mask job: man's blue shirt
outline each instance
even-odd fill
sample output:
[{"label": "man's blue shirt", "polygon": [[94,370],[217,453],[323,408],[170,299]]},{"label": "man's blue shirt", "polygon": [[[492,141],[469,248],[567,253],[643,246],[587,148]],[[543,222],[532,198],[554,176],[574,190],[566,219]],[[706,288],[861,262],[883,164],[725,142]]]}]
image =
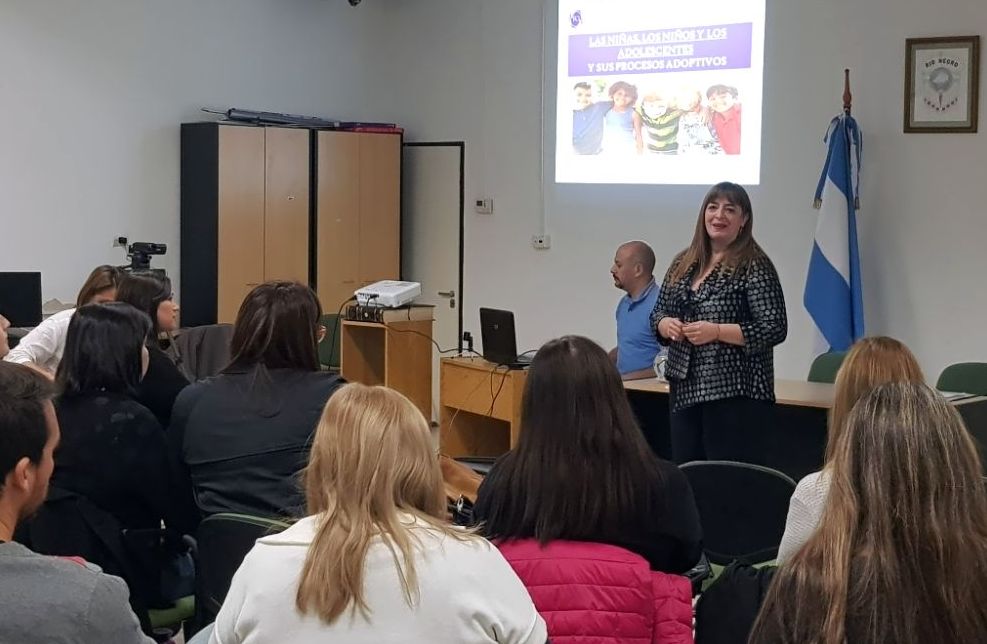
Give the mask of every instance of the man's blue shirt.
[{"label": "man's blue shirt", "polygon": [[660,349],[653,329],[650,324],[650,316],[656,304],[660,287],[654,280],[633,300],[628,293],[618,303],[616,314],[618,356],[617,369],[622,374],[645,369],[651,369]]}]

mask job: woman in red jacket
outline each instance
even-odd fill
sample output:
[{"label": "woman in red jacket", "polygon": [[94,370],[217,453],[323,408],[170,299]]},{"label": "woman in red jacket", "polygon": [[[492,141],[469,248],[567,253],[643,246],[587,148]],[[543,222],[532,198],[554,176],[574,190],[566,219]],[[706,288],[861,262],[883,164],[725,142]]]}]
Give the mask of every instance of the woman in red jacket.
[{"label": "woman in red jacket", "polygon": [[522,401],[521,432],[517,446],[496,463],[480,488],[474,514],[484,536],[500,540],[534,538],[544,544],[557,539],[604,543],[622,547],[645,557],[653,570],[680,574],[692,568],[701,556],[701,529],[692,491],[684,475],[673,463],[657,458],[649,448],[633,416],[618,373],[603,349],[585,337],[567,336],[547,343],[538,350],[529,371]]},{"label": "woman in red jacket", "polygon": [[568,336],[544,344],[532,361],[522,400],[522,430],[517,447],[496,463],[480,488],[474,512],[482,534],[497,541],[506,559],[528,588],[539,611],[546,620],[552,642],[628,641],[692,642],[690,582],[675,575],[690,570],[701,557],[701,529],[693,495],[686,478],[674,464],[656,457],[648,447],[630,409],[618,372],[603,349],[584,337]]}]

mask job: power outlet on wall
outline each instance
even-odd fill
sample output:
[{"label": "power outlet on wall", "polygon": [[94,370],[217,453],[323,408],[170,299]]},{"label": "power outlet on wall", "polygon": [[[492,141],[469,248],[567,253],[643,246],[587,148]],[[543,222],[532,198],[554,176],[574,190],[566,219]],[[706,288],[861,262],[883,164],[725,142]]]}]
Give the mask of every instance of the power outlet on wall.
[{"label": "power outlet on wall", "polygon": [[551,246],[551,239],[549,235],[533,235],[531,238],[531,243],[534,249],[549,249]]},{"label": "power outlet on wall", "polygon": [[474,207],[476,213],[481,214],[493,214],[493,199],[489,198],[484,198],[482,199],[476,199]]}]

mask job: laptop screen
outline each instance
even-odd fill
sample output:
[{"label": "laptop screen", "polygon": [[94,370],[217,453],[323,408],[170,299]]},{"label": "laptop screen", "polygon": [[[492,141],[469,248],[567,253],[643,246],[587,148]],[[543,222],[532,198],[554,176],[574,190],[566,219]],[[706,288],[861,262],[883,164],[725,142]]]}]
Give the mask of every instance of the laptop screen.
[{"label": "laptop screen", "polygon": [[509,311],[484,308],[480,308],[480,315],[481,337],[484,358],[490,362],[497,364],[510,364],[517,361],[517,352],[515,326],[513,313]]}]

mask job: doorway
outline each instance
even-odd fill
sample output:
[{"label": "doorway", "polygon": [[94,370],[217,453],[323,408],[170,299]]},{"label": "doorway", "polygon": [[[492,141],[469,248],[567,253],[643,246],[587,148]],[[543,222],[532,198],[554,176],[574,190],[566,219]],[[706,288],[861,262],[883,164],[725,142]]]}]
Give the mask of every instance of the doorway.
[{"label": "doorway", "polygon": [[[404,144],[402,172],[402,279],[421,283],[422,294],[415,303],[434,306],[433,338],[446,356],[462,349],[462,315],[464,242],[464,176],[465,144],[461,142],[421,142]],[[439,377],[440,353],[435,349],[432,364],[433,420],[438,418],[440,386]]]}]

